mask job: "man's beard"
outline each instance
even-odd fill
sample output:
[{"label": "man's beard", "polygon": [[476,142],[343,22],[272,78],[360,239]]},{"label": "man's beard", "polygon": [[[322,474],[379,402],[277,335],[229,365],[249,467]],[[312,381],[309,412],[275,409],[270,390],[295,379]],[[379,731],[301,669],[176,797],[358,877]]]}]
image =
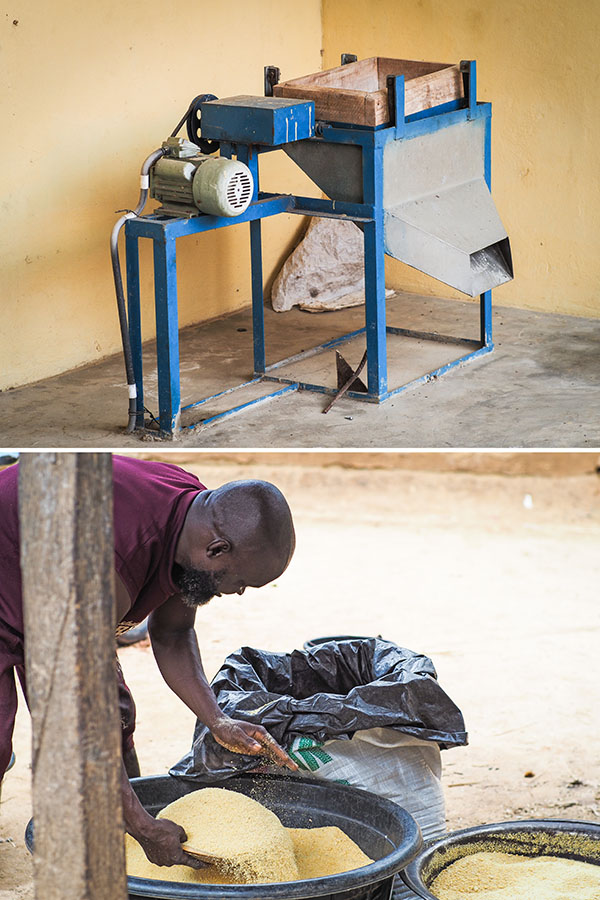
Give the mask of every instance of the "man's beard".
[{"label": "man's beard", "polygon": [[192,568],[184,568],[176,564],[173,570],[173,581],[177,587],[184,603],[193,608],[207,604],[217,593],[224,571],[220,570],[213,572]]}]

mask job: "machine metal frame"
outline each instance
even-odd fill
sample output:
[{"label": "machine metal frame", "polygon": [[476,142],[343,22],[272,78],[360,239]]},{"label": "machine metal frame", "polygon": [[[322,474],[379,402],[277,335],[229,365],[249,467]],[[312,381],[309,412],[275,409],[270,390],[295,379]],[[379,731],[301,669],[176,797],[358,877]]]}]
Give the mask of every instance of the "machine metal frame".
[{"label": "machine metal frame", "polygon": [[[347,397],[379,403],[418,384],[434,380],[454,368],[493,350],[491,289],[480,295],[479,338],[462,338],[386,326],[384,228],[382,159],[385,145],[389,140],[406,140],[473,119],[485,119],[484,173],[487,186],[491,188],[491,104],[476,101],[476,69],[474,60],[461,63],[466,97],[407,117],[404,113],[404,76],[392,78],[393,124],[373,128],[321,122],[315,139],[324,143],[357,145],[362,149],[363,203],[357,203],[260,192],[259,188],[258,155],[278,148],[221,142],[220,155],[230,157],[234,154],[251,169],[254,180],[254,197],[246,212],[234,218],[201,214],[191,218],[172,218],[155,214],[129,219],[125,225],[127,289],[129,328],[137,389],[137,426],[144,426],[144,410],[138,238],[152,238],[153,244],[160,433],[167,438],[181,430],[181,413],[248,386],[267,381],[281,385],[277,390],[185,427],[191,429],[220,420],[236,412],[288,392],[306,390],[335,395],[336,389],[279,376],[276,371],[285,365],[333,348],[365,332],[367,349],[367,393],[349,390]],[[267,366],[266,361],[262,267],[261,219],[284,212],[349,219],[361,224],[364,235],[365,261],[365,323],[364,327]],[[181,407],[177,300],[176,239],[249,221],[250,225],[254,378],[185,406]],[[405,336],[470,346],[469,352],[409,382],[393,388],[388,387],[387,334]]]}]

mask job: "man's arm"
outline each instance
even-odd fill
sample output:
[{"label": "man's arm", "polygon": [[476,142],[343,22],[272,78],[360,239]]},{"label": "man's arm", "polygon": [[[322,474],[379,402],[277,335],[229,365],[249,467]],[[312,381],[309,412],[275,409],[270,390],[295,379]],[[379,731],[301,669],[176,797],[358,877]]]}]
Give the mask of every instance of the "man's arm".
[{"label": "man's arm", "polygon": [[[170,820],[153,818],[142,806],[131,786],[124,764],[121,764],[121,789],[123,809],[126,831],[134,837],[142,846],[149,860],[158,865],[186,865],[198,869],[205,864],[183,852],[181,846],[187,837],[183,828]],[[130,597],[119,575],[115,573],[116,616],[117,623],[126,618],[131,605]]]},{"label": "man's arm", "polygon": [[187,605],[177,596],[173,596],[151,613],[149,620],[149,633],[155,658],[166,683],[209,729],[218,743],[235,752],[252,755],[265,755],[278,764],[296,770],[296,765],[263,727],[226,716],[219,707],[204,672],[194,626],[195,610]]}]

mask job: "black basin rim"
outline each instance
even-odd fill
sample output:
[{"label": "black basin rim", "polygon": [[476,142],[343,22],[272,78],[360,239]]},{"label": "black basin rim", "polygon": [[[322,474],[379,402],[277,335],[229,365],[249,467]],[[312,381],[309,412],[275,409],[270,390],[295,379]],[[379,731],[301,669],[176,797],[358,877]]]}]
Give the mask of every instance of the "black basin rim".
[{"label": "black basin rim", "polygon": [[[288,882],[247,885],[213,885],[193,883],[169,882],[128,877],[127,885],[130,896],[135,897],[161,898],[159,900],[199,900],[199,898],[223,898],[223,900],[260,900],[267,892],[270,899],[300,900],[313,897],[327,896],[367,887],[393,877],[397,870],[387,876],[372,876],[364,880],[356,879],[350,888],[346,885],[341,889],[336,890],[331,881],[335,876],[318,879],[309,879],[298,882]],[[320,883],[318,893],[306,886]],[[341,875],[349,875],[348,871]],[[351,870],[357,872],[361,870]]]},{"label": "black basin rim", "polygon": [[[350,887],[345,883],[350,872],[296,882],[287,882],[251,885],[211,885],[192,883],[162,881],[129,876],[127,881],[129,893],[133,896],[149,897],[170,900],[187,898],[196,900],[200,897],[227,900],[261,900],[266,893],[274,900],[279,897],[289,900],[301,900],[353,890],[382,881],[394,875],[407,865],[421,849],[423,843],[419,828],[409,814],[401,807],[391,801],[367,791],[319,779],[303,777],[294,779],[299,782],[341,792],[350,791],[361,795],[376,796],[379,803],[385,806],[400,823],[405,833],[405,845],[402,850],[397,849],[368,865],[351,871],[356,874]],[[202,783],[194,779],[174,778],[178,782],[183,782],[199,788]],[[256,776],[246,773],[235,777],[246,781],[256,780]],[[281,776],[260,776],[259,781],[278,781]],[[134,785],[147,781],[141,778],[132,780]],[[163,779],[173,778],[167,775]]]},{"label": "black basin rim", "polygon": [[546,819],[529,819],[525,820],[515,820],[474,827],[453,832],[442,838],[437,838],[426,844],[400,874],[403,882],[420,897],[424,900],[439,900],[423,884],[420,877],[420,871],[437,851],[458,845],[471,843],[470,839],[482,840],[504,834],[539,831],[559,833],[577,833],[600,841],[600,823],[586,820]]}]

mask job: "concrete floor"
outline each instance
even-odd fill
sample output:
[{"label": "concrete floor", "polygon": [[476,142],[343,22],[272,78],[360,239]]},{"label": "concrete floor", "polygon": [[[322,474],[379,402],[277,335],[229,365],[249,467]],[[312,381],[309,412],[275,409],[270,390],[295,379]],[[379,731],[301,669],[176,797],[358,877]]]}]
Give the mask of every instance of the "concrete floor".
[{"label": "concrete floor", "polygon": [[[174,442],[183,447],[353,447],[364,448],[600,447],[600,324],[599,320],[537,313],[518,309],[497,307],[494,312],[494,352],[456,369],[440,378],[376,405],[342,398],[326,416],[321,413],[328,400],[325,395],[307,392],[292,393],[251,408],[214,425],[184,431]],[[120,355],[29,386],[0,393],[1,444],[3,448],[68,447],[144,448],[144,442],[158,440],[153,434],[124,435],[127,401]],[[246,310],[204,325],[187,328],[181,334],[181,380],[184,405],[249,379],[252,361],[250,310]],[[281,315],[266,308],[268,362],[277,360],[364,325],[364,309],[360,307],[335,313],[311,314],[295,310]],[[388,303],[388,324],[464,337],[478,335],[478,304],[397,293]],[[392,336],[388,338],[389,386],[398,386],[464,353],[455,345]],[[335,361],[331,350],[303,362],[296,373],[319,383],[335,384]],[[151,342],[144,349],[146,405],[157,414],[157,380],[154,347]],[[363,336],[340,348],[350,363],[357,363],[364,349]],[[259,395],[264,387],[235,393],[235,404]],[[188,412],[182,420],[186,425],[195,420]],[[214,404],[203,416],[220,411]]]}]

